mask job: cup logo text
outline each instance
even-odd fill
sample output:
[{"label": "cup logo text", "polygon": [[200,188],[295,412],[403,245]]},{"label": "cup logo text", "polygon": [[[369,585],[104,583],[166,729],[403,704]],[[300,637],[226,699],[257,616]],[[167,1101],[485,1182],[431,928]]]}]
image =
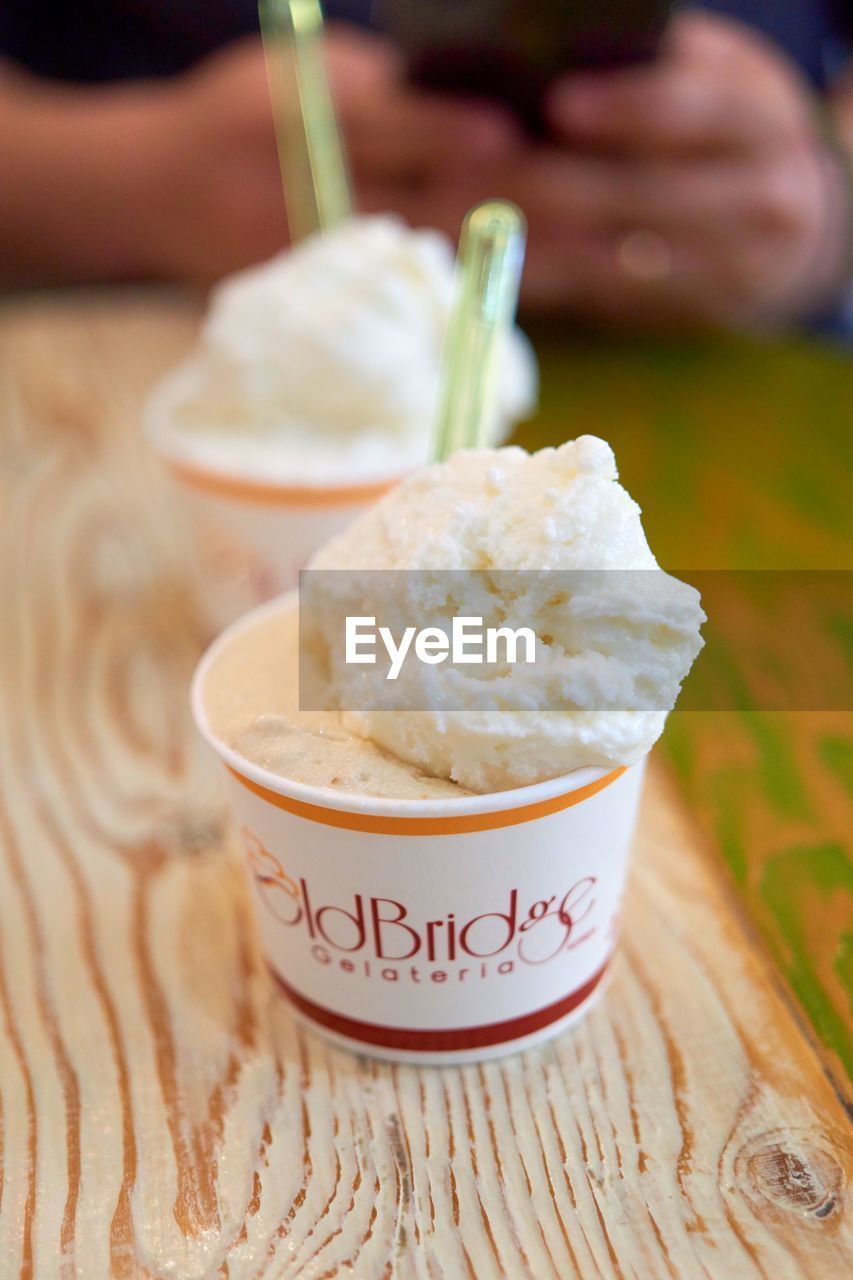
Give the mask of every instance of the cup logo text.
[{"label": "cup logo text", "polygon": [[489,961],[502,973],[512,972],[516,965],[534,966],[544,964],[584,944],[600,928],[607,929],[611,922],[597,919],[596,876],[588,875],[542,899],[526,901],[517,887],[504,892],[500,900],[491,900],[486,886],[482,910],[462,918],[452,909],[427,919],[416,903],[389,896],[356,892],[341,901],[318,900],[306,877],[290,877],[280,861],[247,827],[242,831],[250,868],[263,903],[281,926],[301,932],[313,959],[321,964],[337,963],[348,972],[358,970],[371,977],[370,963],[383,967],[379,975],[387,980],[398,980],[400,969],[414,982],[426,976],[436,983],[478,971],[485,978]]}]

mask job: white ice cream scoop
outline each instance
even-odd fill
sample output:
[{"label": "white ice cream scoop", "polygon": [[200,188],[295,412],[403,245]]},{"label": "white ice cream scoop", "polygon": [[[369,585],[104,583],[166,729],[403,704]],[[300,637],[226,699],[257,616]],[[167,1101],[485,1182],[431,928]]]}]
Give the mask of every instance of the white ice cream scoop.
[{"label": "white ice cream scoop", "polygon": [[[391,684],[382,665],[350,668],[341,663],[337,620],[325,633],[333,691],[347,727],[428,773],[480,792],[525,785],[587,766],[630,765],[640,760],[658,738],[681,685],[702,645],[699,630],[704,618],[697,591],[660,570],[645,538],[638,507],[618,481],[613,452],[604,441],[590,436],[530,455],[517,448],[460,452],[401,483],[314,556],[309,568],[333,571],[330,589],[347,592],[346,611],[356,616],[386,615],[400,633],[403,623],[444,625],[460,614],[482,618],[483,627],[525,624],[536,636],[536,661],[431,665],[408,658]],[[386,590],[377,591],[376,575],[362,570],[389,570]],[[325,614],[318,607],[316,617],[322,640]]]}]

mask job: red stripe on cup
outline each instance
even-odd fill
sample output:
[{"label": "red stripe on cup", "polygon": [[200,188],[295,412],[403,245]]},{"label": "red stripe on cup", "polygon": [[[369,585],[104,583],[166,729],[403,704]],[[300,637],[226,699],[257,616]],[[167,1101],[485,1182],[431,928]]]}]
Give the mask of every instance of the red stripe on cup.
[{"label": "red stripe on cup", "polygon": [[294,989],[270,966],[270,972],[289,1000],[308,1018],[339,1035],[368,1044],[397,1050],[423,1052],[446,1052],[478,1049],[512,1042],[530,1035],[558,1021],[579,1007],[592,993],[599,984],[607,968],[608,960],[585,984],[550,1005],[514,1019],[462,1028],[438,1029],[398,1028],[362,1021],[334,1012],[314,1003]]}]

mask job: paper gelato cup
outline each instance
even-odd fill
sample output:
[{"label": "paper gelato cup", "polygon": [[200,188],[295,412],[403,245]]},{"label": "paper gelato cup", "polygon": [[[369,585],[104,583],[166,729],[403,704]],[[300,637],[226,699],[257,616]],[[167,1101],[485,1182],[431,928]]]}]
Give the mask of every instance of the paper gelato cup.
[{"label": "paper gelato cup", "polygon": [[229,628],[208,650],[195,675],[192,698],[196,724],[225,767],[231,810],[244,847],[263,951],[274,978],[300,1016],[328,1038],[351,1049],[391,1060],[428,1063],[477,1061],[520,1050],[555,1035],[586,1012],[601,991],[614,948],[645,763],[611,771],[590,768],[513,791],[420,801],[339,794],[279,777],[239,756],[212,732],[204,709],[204,678],[222,647],[269,610],[269,606]]},{"label": "paper gelato cup", "polygon": [[169,430],[168,417],[155,394],[144,414],[143,423],[149,442],[168,468],[177,489],[189,535],[197,595],[208,625],[214,634],[262,602],[296,587],[300,570],[320,546],[343,529],[401,477],[390,477],[357,483],[289,484],[224,472],[188,455],[186,437]]},{"label": "paper gelato cup", "polygon": [[170,469],[180,491],[189,524],[198,594],[208,623],[216,632],[255,606],[296,586],[300,569],[323,543],[339,532],[389,488],[391,482],[373,485],[297,487],[227,477],[171,460]]}]

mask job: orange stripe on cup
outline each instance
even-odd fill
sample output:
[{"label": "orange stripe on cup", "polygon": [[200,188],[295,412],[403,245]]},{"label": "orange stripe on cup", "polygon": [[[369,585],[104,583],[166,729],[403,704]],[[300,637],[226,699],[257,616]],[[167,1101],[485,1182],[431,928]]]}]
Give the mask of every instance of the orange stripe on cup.
[{"label": "orange stripe on cup", "polygon": [[189,464],[170,460],[169,465],[177,478],[191,487],[203,490],[231,500],[267,505],[325,506],[370,503],[387,491],[397,481],[393,480],[357,485],[325,486],[295,486],[253,481],[199,469]]},{"label": "orange stripe on cup", "polygon": [[229,772],[246,788],[270,804],[307,820],[334,827],[380,835],[424,836],[446,834],[458,834],[502,828],[528,822],[566,809],[584,801],[613,783],[627,771],[622,767],[587,785],[551,798],[526,805],[480,813],[428,817],[366,814],[311,804],[275,792],[247,778],[229,765]]}]

